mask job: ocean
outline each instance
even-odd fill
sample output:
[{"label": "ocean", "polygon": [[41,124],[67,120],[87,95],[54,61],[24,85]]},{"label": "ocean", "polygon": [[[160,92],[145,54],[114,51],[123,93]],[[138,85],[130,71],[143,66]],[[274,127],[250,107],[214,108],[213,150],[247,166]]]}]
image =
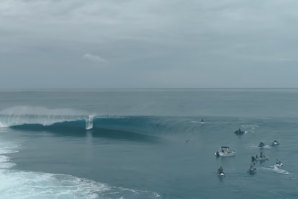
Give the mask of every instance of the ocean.
[{"label": "ocean", "polygon": [[[298,89],[82,89],[62,90],[8,91],[0,91],[0,199],[151,199],[155,198],[172,199],[211,199],[215,198],[244,199],[259,198],[282,199],[293,199],[298,197],[298,161],[296,152],[298,152]],[[261,151],[268,157],[267,161],[256,163],[256,175],[249,175],[247,171],[251,163],[251,156],[259,155]],[[228,146],[236,152],[236,156],[216,158],[214,154],[221,146]],[[219,177],[216,170],[222,165],[226,176]],[[246,132],[241,136],[234,135],[234,131],[240,128]],[[277,160],[281,160],[285,166],[278,168],[273,166]],[[278,140],[280,145],[271,147],[272,140]],[[264,142],[265,146],[262,150],[258,144]]]}]

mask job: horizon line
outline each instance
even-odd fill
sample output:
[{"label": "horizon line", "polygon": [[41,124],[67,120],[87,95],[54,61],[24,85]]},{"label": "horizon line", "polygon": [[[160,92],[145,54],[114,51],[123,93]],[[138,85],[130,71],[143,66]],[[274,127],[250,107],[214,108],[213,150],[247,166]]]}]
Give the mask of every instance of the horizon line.
[{"label": "horizon line", "polygon": [[188,90],[186,89],[211,90],[226,90],[224,89],[231,90],[235,90],[239,89],[246,90],[265,90],[263,89],[272,90],[278,90],[276,89],[285,90],[291,90],[298,89],[298,87],[183,87],[179,88],[171,87],[159,87],[161,88],[155,87],[145,87],[125,88],[118,87],[120,88],[115,87],[97,88],[92,87],[72,88],[67,87],[63,88],[0,88],[0,92],[3,91],[41,91],[60,90],[141,90],[139,89],[148,90],[159,90],[163,89],[167,90],[176,90],[183,89]]}]

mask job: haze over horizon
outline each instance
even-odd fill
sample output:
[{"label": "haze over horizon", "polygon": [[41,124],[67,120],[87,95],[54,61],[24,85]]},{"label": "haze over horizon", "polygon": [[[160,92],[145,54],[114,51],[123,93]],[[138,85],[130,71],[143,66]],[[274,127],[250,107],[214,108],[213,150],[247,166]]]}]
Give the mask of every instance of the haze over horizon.
[{"label": "haze over horizon", "polygon": [[296,77],[298,73],[297,43],[298,1],[290,0],[266,0],[262,1],[234,0],[211,1],[201,0],[191,0],[187,1],[177,0],[69,0],[7,0],[0,2],[0,43],[2,47],[0,51],[0,89],[36,89],[59,88],[298,88],[298,81]]}]

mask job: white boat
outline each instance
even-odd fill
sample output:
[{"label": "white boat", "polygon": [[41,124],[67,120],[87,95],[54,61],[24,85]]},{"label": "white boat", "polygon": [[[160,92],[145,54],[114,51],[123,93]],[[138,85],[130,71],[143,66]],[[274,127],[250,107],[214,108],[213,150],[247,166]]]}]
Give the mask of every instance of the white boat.
[{"label": "white boat", "polygon": [[222,146],[216,153],[215,151],[215,156],[218,157],[228,157],[235,156],[236,152],[230,149],[230,147],[226,146]]},{"label": "white boat", "polygon": [[280,143],[276,140],[274,140],[271,144],[271,146],[278,146]]}]

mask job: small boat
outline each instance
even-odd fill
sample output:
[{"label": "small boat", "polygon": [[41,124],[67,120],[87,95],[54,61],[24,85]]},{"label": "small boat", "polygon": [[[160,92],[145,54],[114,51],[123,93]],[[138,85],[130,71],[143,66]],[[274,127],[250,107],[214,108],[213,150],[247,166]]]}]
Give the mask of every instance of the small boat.
[{"label": "small boat", "polygon": [[271,146],[278,146],[280,143],[276,140],[274,140],[271,144]]},{"label": "small boat", "polygon": [[248,172],[250,175],[254,175],[256,172],[256,167],[253,165],[252,164],[248,170]]},{"label": "small boat", "polygon": [[217,171],[217,175],[220,176],[224,176],[225,175],[223,170],[222,166],[220,166]]},{"label": "small boat", "polygon": [[201,125],[204,125],[206,123],[204,119],[201,119],[200,122]]},{"label": "small boat", "polygon": [[222,146],[219,150],[215,152],[215,156],[218,157],[228,157],[235,156],[236,152],[230,149],[230,147],[226,146]]},{"label": "small boat", "polygon": [[260,142],[258,146],[258,147],[263,148],[265,146],[264,142]]},{"label": "small boat", "polygon": [[244,131],[239,128],[239,129],[234,132],[236,135],[241,135],[245,134],[245,131]]}]

